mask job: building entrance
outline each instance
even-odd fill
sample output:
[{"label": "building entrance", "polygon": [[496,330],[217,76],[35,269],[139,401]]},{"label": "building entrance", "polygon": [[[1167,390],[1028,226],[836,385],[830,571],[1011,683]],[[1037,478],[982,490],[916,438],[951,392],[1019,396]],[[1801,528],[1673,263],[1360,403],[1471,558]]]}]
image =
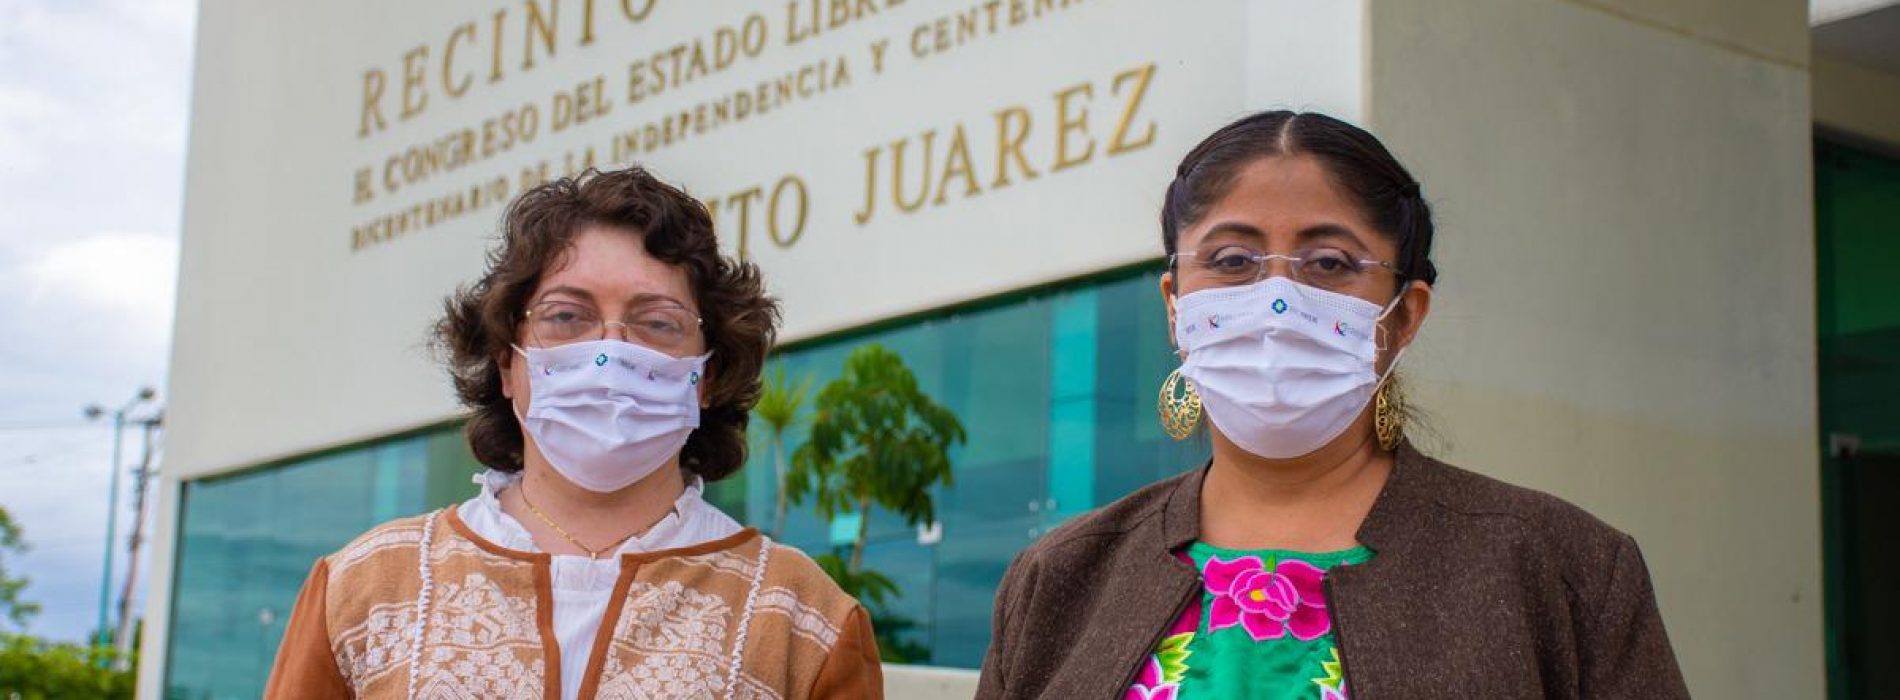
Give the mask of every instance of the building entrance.
[{"label": "building entrance", "polygon": [[1830,698],[1844,700],[1900,697],[1900,560],[1893,556],[1895,542],[1900,540],[1900,157],[1823,138],[1815,144],[1820,415],[1824,454],[1822,480]]}]

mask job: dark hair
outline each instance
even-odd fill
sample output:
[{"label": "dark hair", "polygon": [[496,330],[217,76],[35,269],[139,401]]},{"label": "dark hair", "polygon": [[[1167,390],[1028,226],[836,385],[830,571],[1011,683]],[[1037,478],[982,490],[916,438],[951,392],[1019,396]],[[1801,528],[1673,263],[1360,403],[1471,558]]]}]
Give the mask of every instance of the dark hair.
[{"label": "dark hair", "polygon": [[1168,190],[1161,215],[1164,249],[1170,257],[1176,253],[1181,229],[1201,219],[1207,208],[1229,192],[1240,170],[1262,157],[1304,154],[1316,158],[1339,186],[1345,190],[1374,227],[1397,242],[1401,285],[1415,279],[1434,285],[1437,275],[1430,253],[1434,230],[1430,208],[1420,192],[1419,184],[1378,139],[1362,129],[1324,114],[1275,111],[1254,114],[1235,121],[1207,137],[1184,157]]},{"label": "dark hair", "polygon": [[462,287],[444,301],[444,314],[435,327],[436,345],[444,353],[458,399],[469,411],[466,434],[475,458],[488,467],[505,471],[521,470],[524,442],[512,405],[502,391],[500,359],[511,352],[528,302],[544,275],[562,263],[579,231],[593,224],[637,232],[647,253],[664,263],[684,269],[700,313],[709,351],[707,401],[699,428],[692,433],[681,452],[682,468],[710,482],[725,478],[740,468],[746,457],[745,426],[761,391],[760,371],[777,332],[779,304],[766,294],[757,266],[720,255],[709,212],[702,203],[639,167],[603,172],[590,169],[576,177],[557,179],[522,193],[505,211],[500,241],[488,254],[487,269],[474,284]]}]

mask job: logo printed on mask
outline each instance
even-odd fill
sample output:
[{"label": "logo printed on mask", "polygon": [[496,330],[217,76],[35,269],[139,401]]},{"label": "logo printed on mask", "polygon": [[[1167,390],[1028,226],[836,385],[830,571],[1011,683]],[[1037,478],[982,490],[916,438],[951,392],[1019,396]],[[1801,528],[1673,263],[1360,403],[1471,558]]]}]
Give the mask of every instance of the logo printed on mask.
[{"label": "logo printed on mask", "polygon": [[1210,315],[1207,320],[1208,326],[1213,329],[1220,329],[1219,316],[1217,315]]},{"label": "logo printed on mask", "polygon": [[1275,299],[1271,306],[1272,310],[1277,314],[1284,314],[1289,308],[1284,299]]},{"label": "logo printed on mask", "polygon": [[1334,333],[1342,337],[1347,336],[1346,325],[1343,321],[1335,322],[1334,329]]},{"label": "logo printed on mask", "polygon": [[602,353],[595,358],[594,363],[597,366],[605,366],[609,360],[608,354]]},{"label": "logo printed on mask", "polygon": [[688,380],[689,385],[696,386],[700,381],[700,374],[696,371],[690,373]]}]

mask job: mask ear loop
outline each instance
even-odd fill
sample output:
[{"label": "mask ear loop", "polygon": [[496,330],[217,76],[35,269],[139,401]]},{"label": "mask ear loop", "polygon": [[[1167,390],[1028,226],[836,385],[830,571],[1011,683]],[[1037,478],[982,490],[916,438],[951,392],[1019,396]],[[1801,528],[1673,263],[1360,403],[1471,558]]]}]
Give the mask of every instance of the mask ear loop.
[{"label": "mask ear loop", "polygon": [[[509,396],[511,411],[517,419],[519,426],[525,428],[526,422],[525,417],[513,398]],[[514,343],[510,343],[510,347],[525,360],[528,359],[528,355],[520,345]],[[528,374],[532,375],[532,370]]]},{"label": "mask ear loop", "polygon": [[[1375,318],[1375,347],[1382,352],[1387,349],[1385,345],[1381,340],[1385,337],[1386,328],[1382,323],[1397,307],[1403,299],[1403,292],[1402,292],[1385,306],[1379,316]],[[1380,386],[1384,384],[1395,370],[1405,353],[1410,346],[1396,350],[1385,371],[1381,373],[1375,386]]]},{"label": "mask ear loop", "polygon": [[[1177,337],[1178,329],[1177,324],[1180,312],[1179,303],[1181,296],[1178,292],[1172,295],[1174,303],[1169,313],[1169,340],[1173,353],[1176,357],[1178,363],[1186,363],[1186,354]],[[1172,268],[1174,258],[1170,257],[1170,267]]]}]

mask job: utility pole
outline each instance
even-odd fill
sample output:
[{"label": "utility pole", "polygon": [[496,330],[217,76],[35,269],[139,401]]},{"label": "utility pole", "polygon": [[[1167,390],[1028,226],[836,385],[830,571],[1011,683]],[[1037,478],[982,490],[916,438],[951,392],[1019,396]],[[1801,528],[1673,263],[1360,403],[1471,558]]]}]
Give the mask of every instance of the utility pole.
[{"label": "utility pole", "polygon": [[[114,437],[108,499],[108,510],[103,569],[99,597],[97,624],[94,643],[95,648],[103,648],[110,644],[109,636],[113,630],[108,626],[108,617],[114,553],[122,455],[123,430],[127,414],[138,406],[156,397],[156,390],[149,387],[139,389],[138,394],[113,413]],[[89,419],[97,419],[106,413],[106,409],[93,404],[84,411]]]},{"label": "utility pole", "polygon": [[128,544],[127,571],[118,602],[118,627],[114,638],[120,654],[119,658],[121,663],[128,659],[135,643],[131,616],[129,612],[130,598],[135,587],[139,564],[138,552],[142,544],[150,478],[153,473],[152,464],[154,451],[154,434],[163,426],[163,408],[151,417],[137,423],[143,428],[141,463],[135,474],[134,499],[135,504],[133,525]]}]

